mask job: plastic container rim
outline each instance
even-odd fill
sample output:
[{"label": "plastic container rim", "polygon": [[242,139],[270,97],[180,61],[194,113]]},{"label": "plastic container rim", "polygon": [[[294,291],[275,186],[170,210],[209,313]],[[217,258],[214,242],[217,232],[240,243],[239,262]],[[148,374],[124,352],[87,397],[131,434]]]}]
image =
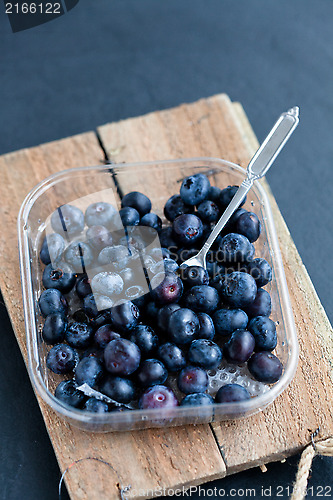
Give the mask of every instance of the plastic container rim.
[{"label": "plastic container rim", "polygon": [[[46,189],[56,183],[60,178],[70,174],[93,170],[110,171],[114,168],[121,169],[131,167],[188,163],[193,162],[202,162],[204,167],[208,163],[221,164],[246,175],[246,169],[230,161],[212,157],[196,157],[190,158],[150,161],[81,167],[66,169],[48,176],[34,187],[28,194],[22,204],[19,212],[17,225],[18,233],[20,268],[28,358],[28,370],[34,389],[51,408],[66,418],[75,420],[79,423],[112,424],[122,423],[124,419],[124,412],[112,412],[104,414],[91,413],[71,407],[61,402],[47,389],[38,373],[38,365],[35,366],[32,353],[38,361],[36,334],[36,324],[34,315],[35,307],[31,279],[30,259],[27,230],[28,217],[33,204]],[[261,395],[242,402],[227,403],[210,405],[211,410],[218,409],[230,417],[262,410],[276,399],[289,384],[295,375],[298,359],[298,344],[294,319],[291,307],[289,294],[271,208],[265,189],[259,182],[255,180],[255,185],[263,200],[267,217],[267,223],[274,253],[274,263],[279,271],[279,284],[287,306],[284,311],[284,319],[289,332],[289,356],[288,365],[280,380],[271,387],[269,391]],[[144,410],[139,409],[130,411],[131,420],[143,420],[147,421],[166,418],[198,416],[198,410],[204,408],[199,406],[177,407],[165,410],[158,410],[154,409]]]}]

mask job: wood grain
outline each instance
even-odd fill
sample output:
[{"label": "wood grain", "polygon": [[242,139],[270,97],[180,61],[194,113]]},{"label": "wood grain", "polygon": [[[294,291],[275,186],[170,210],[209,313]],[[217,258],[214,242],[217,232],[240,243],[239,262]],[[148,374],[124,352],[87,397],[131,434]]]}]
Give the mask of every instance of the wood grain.
[{"label": "wood grain", "polygon": [[[309,432],[321,425],[321,438],[333,435],[332,402],[332,387],[333,371],[329,360],[333,359],[333,334],[329,323],[273,197],[265,181],[264,186],[268,191],[280,242],[300,343],[300,361],[296,376],[289,388],[264,412],[248,419],[206,425],[110,434],[94,434],[83,432],[62,421],[39,399],[41,410],[62,471],[76,460],[89,456],[95,456],[111,463],[113,470],[98,462],[84,461],[72,468],[66,476],[67,485],[72,499],[107,499],[119,498],[119,486],[132,485],[129,495],[136,498],[151,496],[156,488],[173,488],[183,485],[199,484],[249,467],[288,456],[306,445],[309,440]],[[258,144],[240,104],[231,103],[226,95],[218,95],[198,102],[99,127],[98,132],[108,157],[116,162],[156,160],[160,159],[202,156],[221,157],[245,166]],[[1,234],[0,241],[0,285],[23,356],[26,360],[25,337],[18,267],[16,220],[19,207],[28,191],[38,182],[51,173],[72,167],[99,164],[103,158],[103,152],[93,132],[13,153],[0,157]],[[139,174],[135,179],[139,188],[141,181]],[[126,180],[122,180],[122,187],[126,191]],[[148,491],[146,496],[139,489]],[[157,176],[156,183],[162,180]]]}]

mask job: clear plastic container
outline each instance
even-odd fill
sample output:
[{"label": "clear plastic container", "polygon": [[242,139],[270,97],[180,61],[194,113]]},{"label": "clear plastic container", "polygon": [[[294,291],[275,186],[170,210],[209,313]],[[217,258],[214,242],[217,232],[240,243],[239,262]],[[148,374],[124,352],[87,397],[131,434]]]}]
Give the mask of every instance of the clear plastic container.
[{"label": "clear plastic container", "polygon": [[[40,314],[37,302],[43,288],[41,279],[44,266],[39,259],[39,251],[51,213],[59,206],[90,195],[87,199],[98,201],[99,193],[111,188],[117,197],[125,185],[126,191],[141,190],[151,199],[154,212],[164,219],[163,206],[168,197],[178,192],[182,178],[195,173],[202,172],[208,175],[212,184],[223,188],[229,185],[240,184],[245,177],[245,170],[239,166],[224,160],[209,158],[187,159],[71,169],[50,176],[35,187],[29,194],[22,205],[18,219],[19,251],[28,357],[28,369],[35,391],[62,417],[72,424],[86,430],[103,432],[140,429],[152,427],[194,424],[238,418],[252,415],[268,406],[289,384],[295,373],[298,357],[298,346],[293,316],[278,242],[268,198],[262,186],[256,181],[248,196],[245,207],[258,215],[262,225],[262,233],[256,244],[256,257],[263,257],[272,265],[273,279],[266,287],[272,298],[272,318],[277,324],[278,344],[274,352],[282,362],[284,368],[282,378],[275,385],[267,386],[255,382],[244,367],[228,367],[223,365],[221,370],[210,372],[210,391],[214,392],[224,383],[241,381],[257,395],[244,402],[221,404],[205,407],[178,407],[166,410],[137,410],[99,414],[90,413],[67,406],[54,397],[54,388],[63,379],[46,368],[46,356],[50,347],[43,342],[41,335],[43,320]],[[149,184],[145,183],[145,179],[150,179]]]}]

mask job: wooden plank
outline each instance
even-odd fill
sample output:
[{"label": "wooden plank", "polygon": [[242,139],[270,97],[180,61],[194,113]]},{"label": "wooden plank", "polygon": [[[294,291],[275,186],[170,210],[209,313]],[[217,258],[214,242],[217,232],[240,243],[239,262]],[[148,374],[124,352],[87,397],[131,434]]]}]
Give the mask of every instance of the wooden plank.
[{"label": "wooden plank", "polygon": [[[96,461],[85,461],[72,468],[65,478],[72,499],[106,499],[119,498],[119,485],[131,485],[132,489],[129,496],[139,497],[144,495],[139,490],[152,490],[175,487],[185,484],[196,484],[225,475],[226,469],[211,428],[206,425],[126,433],[93,434],[81,431],[63,421],[38,398],[46,425],[62,471],[75,461],[87,457],[97,457],[110,463],[113,470]],[[99,164],[102,160],[103,154],[94,133],[89,133],[33,148],[13,153],[0,157],[0,169],[2,180],[0,187],[1,206],[0,273],[0,285],[23,356],[27,360],[22,307],[21,288],[19,278],[16,220],[20,205],[28,192],[41,180],[52,173],[67,168]]]},{"label": "wooden plank", "polygon": [[[211,424],[227,466],[227,474],[274,460],[278,460],[296,452],[309,442],[309,431],[321,426],[321,434],[323,438],[333,434],[332,405],[332,370],[331,366],[333,339],[332,330],[271,192],[266,182],[262,181],[268,192],[278,233],[300,344],[300,360],[296,376],[289,388],[265,411],[248,419]],[[232,105],[227,95],[218,95],[194,103],[132,119],[100,127],[98,131],[104,147],[110,158],[117,162],[145,161],[172,158],[204,156],[220,157],[246,166],[258,144],[253,132],[240,105]],[[136,179],[138,189],[144,185],[139,174]],[[160,186],[160,178],[151,179]]]}]

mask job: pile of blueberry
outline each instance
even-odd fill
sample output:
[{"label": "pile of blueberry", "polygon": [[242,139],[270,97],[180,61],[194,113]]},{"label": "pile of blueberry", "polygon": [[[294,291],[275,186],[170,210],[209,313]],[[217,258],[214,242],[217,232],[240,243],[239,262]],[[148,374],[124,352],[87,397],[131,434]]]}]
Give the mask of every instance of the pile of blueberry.
[{"label": "pile of blueberry", "polygon": [[[271,319],[271,297],[263,287],[272,280],[272,271],[268,261],[254,257],[254,242],[260,237],[261,225],[257,215],[239,207],[215,242],[207,260],[207,270],[194,266],[181,269],[180,264],[198,251],[237,190],[237,186],[229,186],[222,190],[211,185],[206,175],[199,173],[183,179],[179,194],[168,199],[164,207],[166,224],[163,228],[161,218],[152,212],[150,199],[142,193],[132,192],[123,197],[119,213],[111,204],[101,202],[90,204],[84,213],[73,205],[64,205],[52,214],[51,223],[54,232],[44,238],[39,256],[45,266],[42,280],[45,289],[38,298],[40,311],[45,320],[41,331],[43,340],[52,346],[45,361],[49,370],[65,377],[56,388],[54,396],[68,405],[91,412],[122,411],[135,408],[146,409],[243,401],[252,397],[247,389],[239,384],[227,384],[219,388],[214,398],[208,393],[209,371],[219,369],[222,360],[235,365],[247,364],[249,376],[270,385],[280,379],[283,369],[281,362],[272,352],[277,344],[276,325]],[[137,255],[146,273],[150,277],[149,292],[143,295],[135,281],[135,274],[130,263]],[[130,231],[143,225],[159,236],[161,247],[147,249],[137,234]],[[94,390],[89,398],[79,387],[84,384]],[[124,233],[117,233],[116,220],[121,220]],[[92,278],[86,271],[97,263],[97,268]],[[116,300],[125,291],[130,300]],[[111,271],[103,271],[103,265],[113,266]]]}]

